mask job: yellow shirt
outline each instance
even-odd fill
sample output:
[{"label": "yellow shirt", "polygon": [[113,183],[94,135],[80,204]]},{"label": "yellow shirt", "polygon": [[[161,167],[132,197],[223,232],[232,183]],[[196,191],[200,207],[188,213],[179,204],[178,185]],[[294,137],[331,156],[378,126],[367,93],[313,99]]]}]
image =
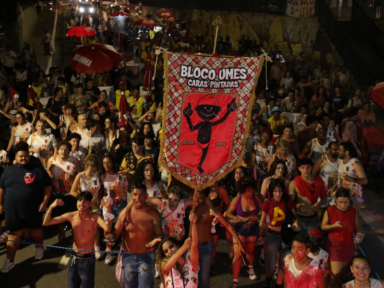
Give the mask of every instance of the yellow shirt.
[{"label": "yellow shirt", "polygon": [[147,107],[147,103],[145,99],[142,96],[137,99],[137,100],[132,96],[128,98],[128,102],[131,108],[132,119],[133,118],[139,118],[142,116],[143,112],[143,107]]},{"label": "yellow shirt", "polygon": [[274,134],[278,134],[278,128],[283,125],[284,125],[285,121],[284,123],[284,116],[282,115],[280,115],[280,119],[277,121],[275,121],[273,116],[269,119],[268,120],[268,121],[271,125],[271,129]]},{"label": "yellow shirt", "polygon": [[[116,102],[115,105],[118,110],[119,108],[121,96],[121,92],[120,90],[116,90],[115,93],[116,98]],[[125,91],[125,96],[127,100],[128,100],[130,93],[130,91],[128,90]]]},{"label": "yellow shirt", "polygon": [[[39,87],[31,86],[33,90],[36,94],[38,98],[41,98],[42,94],[42,89],[43,91],[42,87],[38,86]],[[34,101],[31,99],[29,99],[29,101],[28,105],[32,106],[34,105]]]}]

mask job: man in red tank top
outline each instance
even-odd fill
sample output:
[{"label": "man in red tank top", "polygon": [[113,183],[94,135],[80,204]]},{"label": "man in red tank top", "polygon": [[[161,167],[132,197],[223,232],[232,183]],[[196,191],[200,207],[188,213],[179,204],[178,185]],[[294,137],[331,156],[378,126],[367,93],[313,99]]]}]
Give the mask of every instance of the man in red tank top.
[{"label": "man in red tank top", "polygon": [[317,213],[322,205],[326,203],[327,197],[324,182],[320,177],[312,175],[313,162],[310,159],[301,157],[298,162],[298,169],[302,174],[294,179],[290,184],[289,191],[290,196],[295,203],[299,224],[303,232],[309,232],[310,230],[318,228],[320,224],[317,219]]}]

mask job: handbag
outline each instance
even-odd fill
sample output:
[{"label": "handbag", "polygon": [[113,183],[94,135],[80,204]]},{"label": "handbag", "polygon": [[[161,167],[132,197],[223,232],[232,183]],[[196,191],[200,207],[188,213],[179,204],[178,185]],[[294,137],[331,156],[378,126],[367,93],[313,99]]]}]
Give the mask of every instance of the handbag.
[{"label": "handbag", "polygon": [[286,209],[285,214],[285,218],[281,228],[281,232],[282,240],[284,244],[289,245],[291,243],[298,232],[294,231],[293,228],[293,224],[296,220],[296,219],[288,204],[289,198],[289,196],[286,196],[284,202],[285,200]]},{"label": "handbag", "polygon": [[[122,265],[123,267],[122,260],[122,253],[119,253],[117,258],[115,270],[115,274],[116,278],[119,283],[121,287],[123,287],[122,272]],[[120,252],[123,252],[123,246],[120,247]]]}]

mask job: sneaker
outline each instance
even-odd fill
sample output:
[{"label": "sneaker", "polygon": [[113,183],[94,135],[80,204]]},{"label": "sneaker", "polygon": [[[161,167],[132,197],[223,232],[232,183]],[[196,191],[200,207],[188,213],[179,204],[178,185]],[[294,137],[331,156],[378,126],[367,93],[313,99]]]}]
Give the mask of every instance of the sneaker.
[{"label": "sneaker", "polygon": [[44,248],[42,247],[36,247],[35,258],[37,260],[41,260],[43,258],[44,254]]},{"label": "sneaker", "polygon": [[248,274],[249,274],[249,278],[252,280],[257,280],[257,276],[254,271],[253,267],[249,267],[246,269]]},{"label": "sneaker", "polygon": [[105,264],[107,264],[111,263],[113,258],[112,259],[112,254],[110,253],[105,253],[107,254],[105,260]]},{"label": "sneaker", "polygon": [[8,259],[6,259],[6,260],[1,271],[3,273],[8,273],[15,265],[13,261],[12,262]]},{"label": "sneaker", "polygon": [[233,282],[231,288],[238,288],[239,286],[238,287],[238,282]]},{"label": "sneaker", "polygon": [[95,257],[97,260],[100,259],[102,253],[98,252],[100,251],[100,247],[98,246],[96,246],[95,249],[96,253],[95,251]]}]

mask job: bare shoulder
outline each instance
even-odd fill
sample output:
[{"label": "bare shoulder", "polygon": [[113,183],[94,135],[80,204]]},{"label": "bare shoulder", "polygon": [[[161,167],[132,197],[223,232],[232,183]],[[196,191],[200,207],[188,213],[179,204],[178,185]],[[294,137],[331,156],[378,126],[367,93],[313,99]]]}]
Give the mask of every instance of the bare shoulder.
[{"label": "bare shoulder", "polygon": [[149,206],[148,206],[147,210],[148,214],[152,216],[155,219],[153,220],[157,220],[161,219],[161,217],[159,211],[153,207]]}]

